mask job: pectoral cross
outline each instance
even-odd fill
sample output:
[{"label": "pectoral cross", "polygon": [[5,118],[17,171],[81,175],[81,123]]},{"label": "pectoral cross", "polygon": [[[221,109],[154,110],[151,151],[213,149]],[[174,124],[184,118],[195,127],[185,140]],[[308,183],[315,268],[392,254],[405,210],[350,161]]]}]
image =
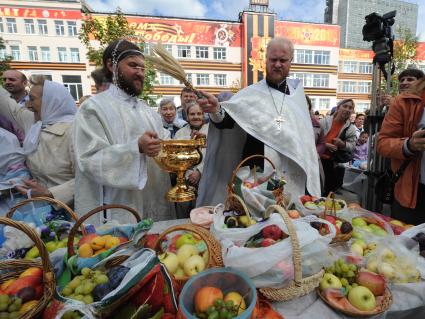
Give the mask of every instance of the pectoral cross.
[{"label": "pectoral cross", "polygon": [[282,115],[278,115],[275,119],[279,132],[281,129],[281,125],[284,121],[285,123],[285,120]]}]

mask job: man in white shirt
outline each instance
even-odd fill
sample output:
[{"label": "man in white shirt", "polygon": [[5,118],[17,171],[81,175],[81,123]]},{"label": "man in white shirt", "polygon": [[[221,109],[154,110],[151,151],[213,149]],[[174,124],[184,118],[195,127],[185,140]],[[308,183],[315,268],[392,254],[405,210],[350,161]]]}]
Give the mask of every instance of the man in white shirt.
[{"label": "man in white shirt", "polygon": [[3,78],[4,88],[9,92],[11,97],[16,100],[17,103],[21,106],[26,106],[26,102],[30,99],[26,88],[28,83],[27,78],[22,72],[15,70],[8,70],[3,73]]}]

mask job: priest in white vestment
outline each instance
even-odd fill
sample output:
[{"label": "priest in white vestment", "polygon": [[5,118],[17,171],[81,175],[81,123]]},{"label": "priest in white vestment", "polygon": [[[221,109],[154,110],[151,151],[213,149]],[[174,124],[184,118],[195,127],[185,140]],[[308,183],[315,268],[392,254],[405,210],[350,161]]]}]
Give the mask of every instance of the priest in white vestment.
[{"label": "priest in white vestment", "polygon": [[[155,111],[137,97],[142,92],[144,76],[144,58],[138,47],[127,40],[117,40],[110,44],[103,54],[104,73],[112,82],[108,90],[93,96],[82,104],[75,119],[74,140],[76,159],[76,175],[75,208],[79,216],[102,204],[123,204],[136,209],[143,218],[151,217],[155,220],[166,220],[175,218],[174,206],[165,200],[165,193],[170,187],[170,179],[168,174],[160,169],[153,159],[160,151],[160,140],[169,138],[169,132],[163,129],[161,118]],[[111,210],[106,213],[106,220],[116,220],[122,223],[134,222],[134,218],[129,214],[121,210]],[[98,218],[89,221],[96,224],[103,221],[101,214]]]},{"label": "priest in white vestment", "polygon": [[[266,57],[267,78],[242,90],[236,94],[228,101],[219,104],[216,98],[207,92],[201,92],[208,98],[197,101],[205,111],[209,113],[211,121],[208,134],[207,147],[207,154],[204,164],[204,170],[200,183],[197,202],[197,206],[214,205],[224,202],[226,195],[226,187],[230,180],[232,172],[241,160],[251,155],[257,154],[266,156],[274,163],[279,174],[283,175],[287,182],[285,192],[290,194],[292,201],[307,192],[312,195],[320,196],[320,183],[318,161],[314,138],[314,134],[304,91],[300,81],[287,78],[293,56],[293,45],[289,40],[282,38],[274,38],[268,43]],[[263,167],[265,171],[272,171],[271,167],[267,161],[257,160],[248,164]]]}]

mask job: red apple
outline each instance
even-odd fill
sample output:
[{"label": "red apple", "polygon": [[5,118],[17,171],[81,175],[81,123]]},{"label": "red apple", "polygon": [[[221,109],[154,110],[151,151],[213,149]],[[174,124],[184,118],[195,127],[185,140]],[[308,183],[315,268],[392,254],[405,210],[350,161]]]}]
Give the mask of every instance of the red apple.
[{"label": "red apple", "polygon": [[262,229],[262,234],[264,238],[270,238],[276,241],[277,240],[281,239],[283,231],[276,225],[269,225]]},{"label": "red apple", "polygon": [[218,288],[210,286],[206,286],[201,288],[196,292],[194,299],[194,303],[196,312],[206,312],[209,307],[213,305],[215,300],[220,299],[224,299],[224,296],[222,291]]},{"label": "red apple", "polygon": [[272,245],[277,242],[271,238],[266,238],[261,242],[261,246],[263,247],[267,247]]},{"label": "red apple", "polygon": [[336,222],[336,218],[332,216],[326,215],[325,219],[329,222],[333,224],[334,226]]},{"label": "red apple", "polygon": [[79,240],[78,245],[78,249],[82,244],[86,243],[90,244],[94,238],[99,237],[99,235],[95,233],[90,233],[92,234],[88,234],[84,236]]},{"label": "red apple", "polygon": [[379,296],[384,294],[386,285],[386,281],[384,277],[381,275],[369,271],[361,270],[363,271],[359,271],[356,277],[356,282],[361,286],[367,287],[375,296]]},{"label": "red apple", "polygon": [[312,201],[312,199],[310,195],[303,195],[305,196],[301,196],[300,199],[300,200],[303,204],[308,201]]}]

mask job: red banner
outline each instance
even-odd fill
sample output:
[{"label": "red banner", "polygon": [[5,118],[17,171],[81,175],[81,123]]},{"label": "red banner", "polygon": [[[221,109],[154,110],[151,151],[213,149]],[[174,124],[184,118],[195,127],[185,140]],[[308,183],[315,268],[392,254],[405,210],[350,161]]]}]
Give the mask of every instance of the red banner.
[{"label": "red banner", "polygon": [[417,43],[416,59],[419,61],[425,61],[425,42],[421,42]]},{"label": "red banner", "polygon": [[340,49],[339,54],[340,61],[341,60],[356,60],[360,59],[367,60],[372,60],[374,56],[374,52],[371,50],[365,50],[345,49]]},{"label": "red banner", "polygon": [[0,6],[0,17],[17,17],[30,18],[51,19],[55,19],[62,20],[60,19],[71,20],[77,20],[81,19],[82,15],[80,11],[76,10],[68,10],[50,9],[30,8],[26,8],[6,7]]},{"label": "red banner", "polygon": [[137,35],[143,37],[146,41],[151,42],[173,43],[224,46],[241,47],[241,25],[237,23],[213,22],[209,22],[197,21],[147,18],[127,17],[130,26],[135,27]]},{"label": "red banner", "polygon": [[340,30],[338,26],[333,25],[315,24],[281,21],[277,21],[275,27],[275,36],[282,36],[287,38],[291,40],[294,44],[303,45],[326,46],[339,47]]}]

